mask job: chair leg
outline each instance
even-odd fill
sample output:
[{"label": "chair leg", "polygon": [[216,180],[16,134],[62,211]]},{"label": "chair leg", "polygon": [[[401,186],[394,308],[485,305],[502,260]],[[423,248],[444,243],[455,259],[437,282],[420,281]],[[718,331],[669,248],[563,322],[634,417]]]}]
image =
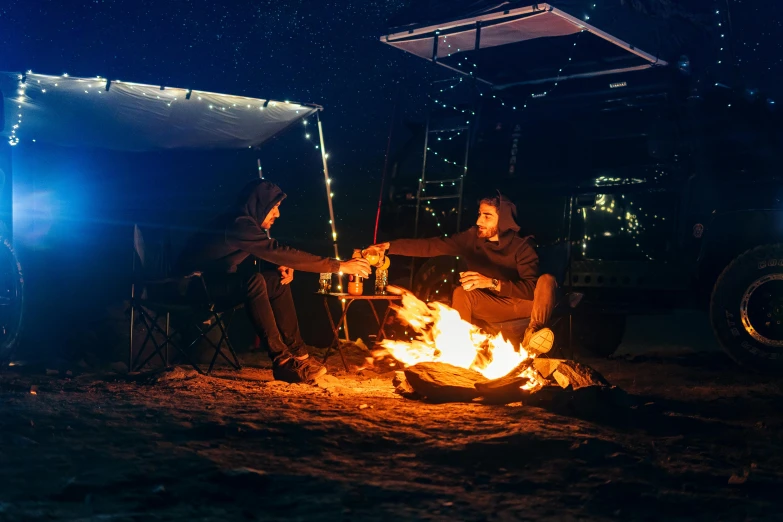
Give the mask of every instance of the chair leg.
[{"label": "chair leg", "polygon": [[[141,309],[139,312],[147,329],[147,334],[138,355],[140,358],[147,344],[151,340],[155,347],[153,351],[142,363],[132,366],[132,370],[136,368],[142,368],[148,364],[152,358],[158,355],[167,367],[167,359],[161,351],[168,349],[168,345],[172,343],[170,336],[162,329],[158,323],[159,317],[157,313],[154,318]],[[166,335],[162,344],[159,344],[154,335],[156,331]]]},{"label": "chair leg", "polygon": [[[153,342],[155,349],[153,355],[156,354],[160,357],[161,361],[166,365],[166,359],[162,350],[166,347],[168,339],[168,333],[163,331],[159,324],[160,317],[161,313],[155,313],[155,317],[151,319],[151,327],[148,331],[147,337]],[[165,335],[165,338],[163,344],[158,344],[155,334],[156,331]]]},{"label": "chair leg", "polygon": [[[210,374],[217,359],[218,355],[222,356],[235,370],[241,370],[241,365],[227,334],[227,331],[233,317],[233,311],[228,313],[228,321],[224,324],[222,314],[214,313],[215,322],[213,324],[210,328],[211,329],[217,326],[221,333],[221,337],[216,345],[210,341],[209,342],[213,345],[215,352],[206,374]],[[232,362],[225,353],[223,353],[222,345],[225,345],[234,359]]]},{"label": "chair leg", "polygon": [[227,333],[236,311],[232,310],[229,314],[224,326],[225,330],[225,343],[229,350],[234,360],[235,364],[232,364],[236,370],[242,369],[242,367],[233,346]]}]

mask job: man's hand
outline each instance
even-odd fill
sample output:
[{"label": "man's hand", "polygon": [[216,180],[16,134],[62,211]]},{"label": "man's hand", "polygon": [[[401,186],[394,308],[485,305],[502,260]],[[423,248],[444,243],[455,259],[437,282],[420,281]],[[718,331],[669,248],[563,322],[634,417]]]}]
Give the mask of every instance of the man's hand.
[{"label": "man's hand", "polygon": [[476,272],[470,271],[460,272],[460,284],[465,291],[470,291],[483,288],[493,288],[492,278],[487,277]]},{"label": "man's hand", "polygon": [[379,252],[383,252],[387,251],[390,247],[390,243],[388,242],[384,242],[386,243],[382,243],[373,245],[367,248],[370,249],[375,250]]},{"label": "man's hand", "polygon": [[288,267],[280,266],[277,268],[281,275],[281,284],[285,285],[290,283],[293,279],[294,275],[294,269]]},{"label": "man's hand", "polygon": [[358,258],[340,262],[340,272],[347,274],[359,275],[364,278],[369,277],[371,270],[370,265],[366,259],[359,258]]}]

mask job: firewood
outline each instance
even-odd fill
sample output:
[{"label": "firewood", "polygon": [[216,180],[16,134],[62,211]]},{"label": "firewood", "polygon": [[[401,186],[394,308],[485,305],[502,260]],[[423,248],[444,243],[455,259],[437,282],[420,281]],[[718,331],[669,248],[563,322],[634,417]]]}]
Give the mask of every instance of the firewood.
[{"label": "firewood", "polygon": [[533,359],[527,359],[514,368],[505,376],[495,379],[475,384],[476,389],[482,393],[490,393],[496,390],[500,390],[509,387],[517,386],[518,387],[528,382],[529,378],[519,376],[533,364]]},{"label": "firewood", "polygon": [[488,381],[479,372],[454,366],[449,364],[436,362],[423,362],[405,369],[405,377],[412,388],[421,395],[434,402],[464,402],[471,401],[479,395],[475,387],[475,383]]}]

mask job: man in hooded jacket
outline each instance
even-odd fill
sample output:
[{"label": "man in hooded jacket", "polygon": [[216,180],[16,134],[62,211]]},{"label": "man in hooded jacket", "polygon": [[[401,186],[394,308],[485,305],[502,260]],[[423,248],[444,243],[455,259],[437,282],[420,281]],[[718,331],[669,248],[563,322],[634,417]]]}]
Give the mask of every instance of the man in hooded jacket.
[{"label": "man in hooded jacket", "polygon": [[[189,239],[178,261],[176,270],[183,274],[201,271],[211,298],[223,306],[232,306],[244,302],[250,320],[257,334],[266,344],[273,363],[273,373],[276,379],[291,382],[308,382],[325,373],[327,369],[310,357],[300,334],[296,312],[289,284],[293,278],[294,270],[319,273],[340,272],[368,277],[371,268],[365,259],[340,260],[318,256],[281,245],[270,237],[269,230],[280,214],[279,207],[286,196],[277,185],[260,179],[248,183],[241,192],[235,204]],[[236,267],[251,255],[278,266],[277,270],[248,274],[239,274]],[[195,294],[199,288],[188,290]]]},{"label": "man in hooded jacket", "polygon": [[418,239],[402,239],[376,245],[370,248],[385,250],[389,253],[414,257],[459,256],[467,264],[467,272],[460,272],[460,285],[453,292],[452,307],[458,311],[462,319],[469,322],[480,320],[495,323],[531,317],[521,345],[542,353],[551,350],[554,338],[552,331],[546,327],[556,303],[556,279],[548,274],[539,275],[539,263],[532,236],[522,237],[518,234],[520,228],[516,221],[516,206],[498,192],[498,196],[481,199],[476,225],[451,237]]}]

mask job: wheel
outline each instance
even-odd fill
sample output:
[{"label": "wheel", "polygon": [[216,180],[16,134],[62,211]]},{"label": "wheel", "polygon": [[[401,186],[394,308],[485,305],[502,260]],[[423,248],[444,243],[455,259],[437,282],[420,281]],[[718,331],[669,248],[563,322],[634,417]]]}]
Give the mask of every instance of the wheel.
[{"label": "wheel", "polygon": [[736,258],[726,267],[714,285],[710,303],[710,316],[713,329],[720,344],[730,357],[742,365],[758,370],[778,373],[783,372],[783,244],[760,246],[747,251]]},{"label": "wheel", "polygon": [[608,357],[616,351],[623,339],[626,328],[626,316],[618,314],[609,314],[587,311],[575,314],[573,318],[573,339],[575,343],[588,352],[599,357]]},{"label": "wheel", "polygon": [[465,270],[464,263],[451,257],[439,256],[429,260],[423,264],[414,277],[413,293],[420,299],[426,302],[441,302],[450,306],[452,293],[459,280],[458,272]]},{"label": "wheel", "polygon": [[22,270],[10,241],[4,237],[0,237],[0,368],[4,368],[11,360],[20,338],[23,319],[24,291],[24,282]]}]

